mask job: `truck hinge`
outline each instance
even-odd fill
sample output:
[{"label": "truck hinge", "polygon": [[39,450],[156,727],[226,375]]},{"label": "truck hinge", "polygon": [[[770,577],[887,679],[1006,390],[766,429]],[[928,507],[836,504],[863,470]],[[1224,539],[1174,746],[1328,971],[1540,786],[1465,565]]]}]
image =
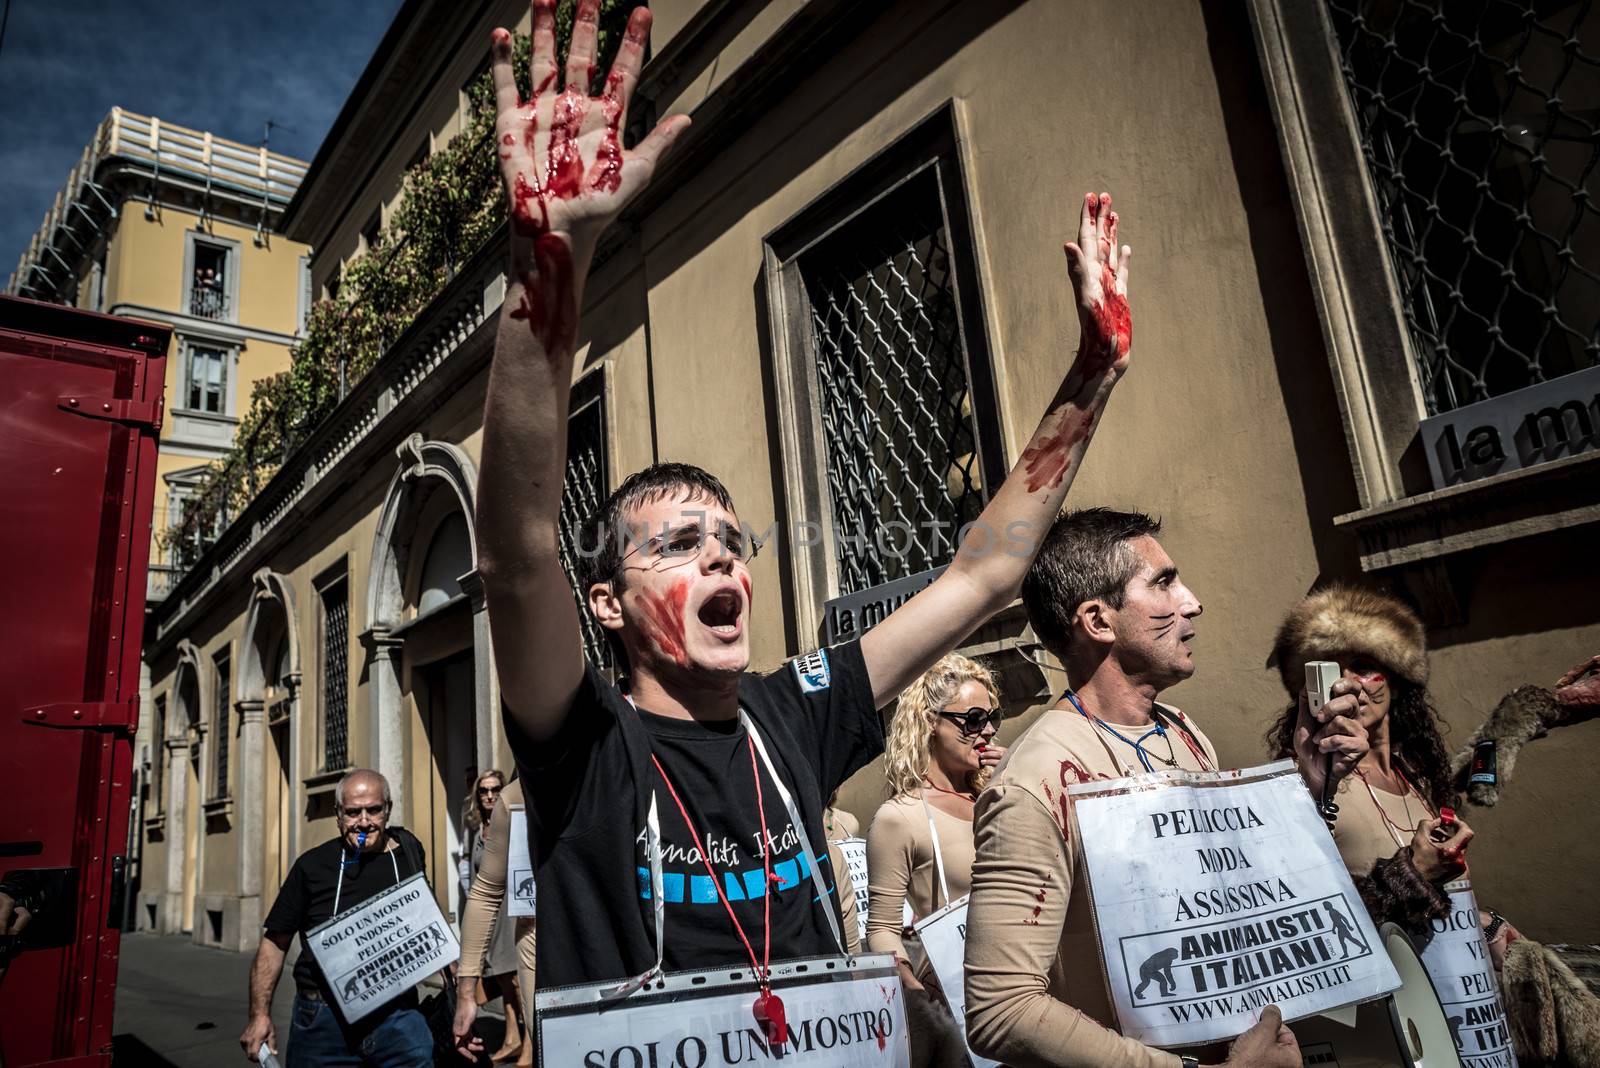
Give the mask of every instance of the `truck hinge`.
[{"label": "truck hinge", "polygon": [[159,430],[163,419],[163,403],[159,400],[150,402],[121,399],[68,395],[58,398],[58,408],[90,418],[100,419]]},{"label": "truck hinge", "polygon": [[75,702],[25,707],[21,716],[24,722],[46,727],[63,728],[99,729],[106,728],[132,731],[137,721],[138,701],[134,699],[124,702]]}]

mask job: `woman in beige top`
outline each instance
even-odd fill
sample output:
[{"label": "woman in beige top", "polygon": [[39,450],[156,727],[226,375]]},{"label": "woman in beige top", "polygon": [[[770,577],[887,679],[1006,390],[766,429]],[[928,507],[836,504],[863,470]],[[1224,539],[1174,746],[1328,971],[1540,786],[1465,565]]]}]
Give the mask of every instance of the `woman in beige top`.
[{"label": "woman in beige top", "polygon": [[[1337,662],[1347,678],[1360,678],[1364,685],[1358,696],[1358,718],[1369,739],[1370,751],[1338,786],[1333,836],[1349,872],[1377,922],[1392,920],[1413,929],[1448,914],[1449,902],[1444,886],[1467,873],[1465,851],[1474,833],[1458,819],[1447,825],[1439,814],[1456,803],[1438,719],[1427,698],[1428,662],[1423,625],[1409,607],[1386,595],[1353,587],[1333,586],[1309,595],[1290,611],[1279,630],[1274,655],[1285,686],[1293,696],[1302,692],[1305,664],[1316,659]],[[1496,967],[1500,968],[1505,948],[1518,932],[1495,913],[1480,914]],[[1292,704],[1268,734],[1269,747],[1279,756],[1292,755],[1299,706]]]},{"label": "woman in beige top", "polygon": [[920,920],[968,892],[974,853],[972,824],[974,800],[1005,751],[993,743],[1002,716],[995,681],[984,666],[957,654],[948,654],[902,692],[886,741],[885,768],[892,796],[876,812],[867,835],[869,882],[868,951],[895,953],[907,988],[920,991],[932,975],[925,963],[914,971],[907,956],[904,934],[909,922]]},{"label": "woman in beige top", "polygon": [[[491,814],[483,823],[478,848],[474,849],[475,872],[463,909],[455,1023],[452,1029],[459,1045],[468,1044],[477,1012],[476,985],[485,965],[496,967],[492,946],[501,942],[507,929],[505,905],[512,807],[524,803],[521,782],[513,782],[500,789]],[[531,1068],[535,1044],[532,1037],[535,947],[535,923],[532,917],[517,917],[511,933],[514,941],[511,982],[502,984],[507,1025],[505,1045],[492,1059],[502,1061],[515,1057],[518,1068]],[[524,1021],[528,1040],[521,1039],[518,1021]],[[478,779],[481,787],[491,773]]]}]

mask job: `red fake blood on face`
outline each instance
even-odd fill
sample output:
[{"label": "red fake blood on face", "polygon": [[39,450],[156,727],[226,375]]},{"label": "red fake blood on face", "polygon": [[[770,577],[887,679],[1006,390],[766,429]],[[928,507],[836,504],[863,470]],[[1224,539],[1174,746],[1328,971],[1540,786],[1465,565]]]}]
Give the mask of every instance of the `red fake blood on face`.
[{"label": "red fake blood on face", "polygon": [[1027,448],[1021,458],[1029,492],[1037,492],[1042,489],[1052,490],[1059,487],[1070,467],[1070,451],[1074,445],[1087,438],[1095,417],[1094,411],[1081,412],[1069,410],[1061,416],[1061,424],[1055,432]]},{"label": "red fake blood on face", "polygon": [[662,655],[682,667],[688,667],[683,623],[690,582],[686,579],[677,582],[662,595],[641,591],[640,600],[644,611],[647,633]]},{"label": "red fake blood on face", "polygon": [[745,593],[747,610],[753,603],[753,596],[750,578],[746,575],[739,575],[739,581]]}]

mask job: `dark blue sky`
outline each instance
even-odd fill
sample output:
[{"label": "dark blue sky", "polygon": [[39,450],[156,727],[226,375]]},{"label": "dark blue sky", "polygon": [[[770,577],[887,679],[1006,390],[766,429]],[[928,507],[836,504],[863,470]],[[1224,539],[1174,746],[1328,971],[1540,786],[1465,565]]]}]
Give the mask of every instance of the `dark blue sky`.
[{"label": "dark blue sky", "polygon": [[9,21],[0,50],[0,288],[102,117],[115,105],[248,144],[259,144],[267,118],[288,126],[272,131],[272,148],[310,161],[402,0],[223,0],[215,2],[164,0],[11,0]]}]

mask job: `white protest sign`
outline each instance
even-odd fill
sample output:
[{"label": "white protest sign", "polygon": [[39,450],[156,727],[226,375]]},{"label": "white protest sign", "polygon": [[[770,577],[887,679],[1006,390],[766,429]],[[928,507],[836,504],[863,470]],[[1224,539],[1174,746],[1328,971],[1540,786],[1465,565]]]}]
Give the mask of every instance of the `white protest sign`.
[{"label": "white protest sign", "polygon": [[1433,937],[1420,955],[1438,994],[1463,1064],[1468,1068],[1517,1068],[1517,1061],[1512,1048],[1499,995],[1499,987],[1480,923],[1479,912],[1469,880],[1447,885],[1451,909],[1448,917],[1432,921]]},{"label": "white protest sign", "polygon": [[350,1023],[358,1020],[459,958],[459,944],[444,918],[423,875],[418,873],[307,932],[306,945],[324,974],[343,1018]]},{"label": "white protest sign", "polygon": [[784,1004],[788,1032],[781,1050],[771,1048],[751,1009],[758,991],[748,972],[729,969],[670,975],[623,999],[597,1002],[590,987],[538,992],[537,1010],[542,1068],[731,1068],[742,1063],[781,1059],[796,1068],[910,1068],[902,990],[890,955],[873,955],[854,958],[817,958],[774,966],[772,988]]},{"label": "white protest sign", "polygon": [[865,946],[869,904],[869,880],[865,839],[859,838],[840,839],[836,842],[844,856],[856,902],[860,941]]},{"label": "white protest sign", "polygon": [[506,891],[507,895],[506,914],[511,917],[532,917],[536,915],[536,882],[530,856],[526,812],[524,806],[511,806],[510,813],[509,842]]},{"label": "white protest sign", "polygon": [[[966,1034],[964,1003],[964,958],[966,942],[968,896],[963,896],[933,913],[916,925],[926,957],[936,976],[947,1004],[961,1033]],[[975,1068],[997,1068],[998,1062],[981,1057],[972,1052],[969,1045],[968,1056]]]},{"label": "white protest sign", "polygon": [[1264,1005],[1278,1004],[1286,1021],[1367,1000],[1397,988],[1400,983],[1311,797],[1291,762],[1285,762],[1231,772],[1167,772],[1070,786],[1109,986],[1122,1033],[1155,1046],[1183,1046],[1231,1038],[1252,1026]]}]

